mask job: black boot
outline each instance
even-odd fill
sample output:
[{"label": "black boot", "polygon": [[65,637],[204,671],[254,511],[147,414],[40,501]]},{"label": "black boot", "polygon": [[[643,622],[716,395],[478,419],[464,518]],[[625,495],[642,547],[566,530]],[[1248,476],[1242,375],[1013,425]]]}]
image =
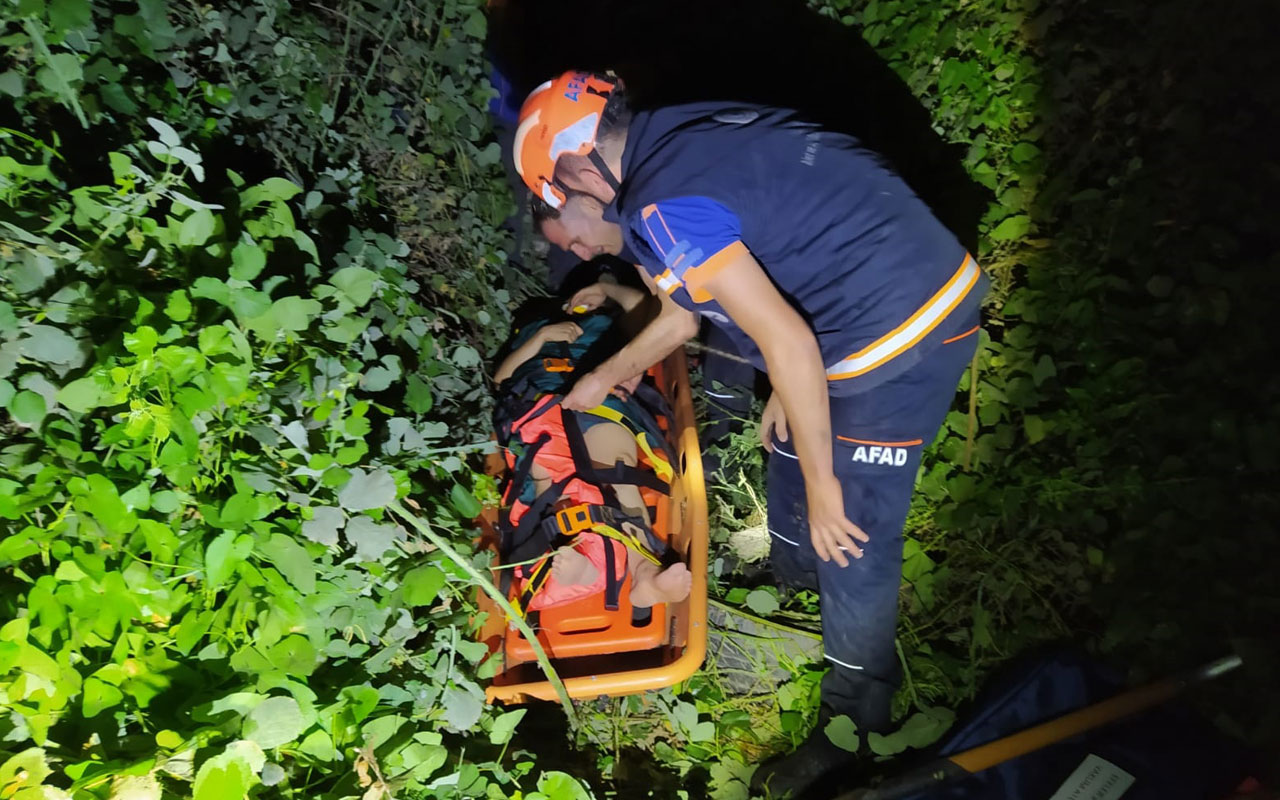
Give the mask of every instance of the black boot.
[{"label": "black boot", "polygon": [[834,715],[824,707],[820,713],[818,723],[806,741],[791,753],[770,759],[759,766],[752,777],[751,788],[753,792],[764,793],[773,800],[814,800],[831,795],[837,787],[848,784],[857,759],[856,755],[835,745],[826,734],[825,728]]}]

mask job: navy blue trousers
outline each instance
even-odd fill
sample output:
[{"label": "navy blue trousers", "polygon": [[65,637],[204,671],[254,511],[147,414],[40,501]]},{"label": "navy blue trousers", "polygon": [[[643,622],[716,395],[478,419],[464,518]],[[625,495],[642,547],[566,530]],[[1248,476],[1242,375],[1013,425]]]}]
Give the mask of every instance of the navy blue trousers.
[{"label": "navy blue trousers", "polygon": [[813,549],[808,527],[804,481],[791,442],[777,442],[769,459],[767,485],[771,557],[776,578],[787,585],[815,590],[820,596],[824,654],[831,667],[822,684],[822,701],[836,714],[848,714],[861,730],[882,731],[889,727],[892,696],[900,677],[895,638],[903,543],[902,532],[924,446],[930,444],[955,399],[958,384],[975,351],[978,335],[972,334],[937,347],[908,371],[866,392],[849,397],[831,397],[834,470],[843,487],[846,516],[870,536],[861,559],[850,558],[848,568],[820,560]]}]

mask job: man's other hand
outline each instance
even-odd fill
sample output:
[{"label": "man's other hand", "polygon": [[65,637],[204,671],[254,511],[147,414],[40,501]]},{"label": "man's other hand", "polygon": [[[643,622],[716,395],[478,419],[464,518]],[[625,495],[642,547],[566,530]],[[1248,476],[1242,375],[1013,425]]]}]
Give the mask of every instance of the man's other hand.
[{"label": "man's other hand", "polygon": [[597,372],[591,372],[581,377],[562,401],[562,406],[568,410],[577,411],[585,411],[600,405],[613,387],[613,383],[601,378]]},{"label": "man's other hand", "polygon": [[869,542],[869,536],[845,516],[842,488],[838,479],[833,474],[813,482],[807,481],[808,514],[812,544],[817,555],[825,561],[835,560],[841,567],[848,567],[847,553],[856,558],[862,557],[862,550],[854,541]]}]

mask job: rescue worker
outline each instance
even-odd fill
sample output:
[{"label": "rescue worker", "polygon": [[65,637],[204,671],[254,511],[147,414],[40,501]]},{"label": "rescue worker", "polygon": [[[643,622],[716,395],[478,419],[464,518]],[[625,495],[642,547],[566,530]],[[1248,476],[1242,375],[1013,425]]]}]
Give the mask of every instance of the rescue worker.
[{"label": "rescue worker", "polygon": [[[782,582],[819,591],[825,657],[831,664],[823,682],[819,729],[793,754],[758,769],[756,778],[776,795],[804,790],[846,765],[849,755],[830,742],[821,730],[832,715],[848,714],[861,734],[890,729],[892,696],[899,678],[895,638],[903,527],[923,447],[934,438],[976,347],[980,304],[988,281],[965,249],[901,180],[854,138],[810,124],[785,108],[709,102],[632,112],[616,79],[572,70],[537,88],[523,104],[514,145],[515,168],[537,197],[557,209],[573,196],[591,197],[637,259],[662,303],[660,313],[628,345],[579,381],[563,403],[570,408],[589,408],[616,384],[640,372],[697,333],[700,315],[721,327],[773,384],[760,426],[763,445],[769,450],[767,498],[773,569]],[[611,248],[595,227],[564,224],[561,248]]]}]

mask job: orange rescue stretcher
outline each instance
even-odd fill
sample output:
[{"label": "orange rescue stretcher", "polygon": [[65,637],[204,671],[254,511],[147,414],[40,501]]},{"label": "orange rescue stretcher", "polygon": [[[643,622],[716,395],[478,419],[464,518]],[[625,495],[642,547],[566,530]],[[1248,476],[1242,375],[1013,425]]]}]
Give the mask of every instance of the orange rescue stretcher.
[{"label": "orange rescue stretcher", "polygon": [[[684,349],[679,349],[648,373],[666,398],[674,418],[659,418],[676,471],[669,496],[658,508],[653,531],[678,553],[693,575],[690,595],[683,603],[655,605],[648,614],[633,610],[629,602],[630,576],[623,584],[617,611],[605,610],[603,593],[538,612],[537,636],[572,698],[580,699],[631,694],[671,686],[690,677],[701,665],[706,655],[707,623],[707,566],[708,536],[706,496]],[[530,643],[508,623],[504,614],[483,592],[478,594],[479,611],[485,615],[478,636],[490,648],[491,658],[500,659],[498,670],[486,692],[489,701],[513,704],[556,699],[556,692],[541,671]],[[480,520],[483,541],[497,554],[496,508],[487,508]]]}]

